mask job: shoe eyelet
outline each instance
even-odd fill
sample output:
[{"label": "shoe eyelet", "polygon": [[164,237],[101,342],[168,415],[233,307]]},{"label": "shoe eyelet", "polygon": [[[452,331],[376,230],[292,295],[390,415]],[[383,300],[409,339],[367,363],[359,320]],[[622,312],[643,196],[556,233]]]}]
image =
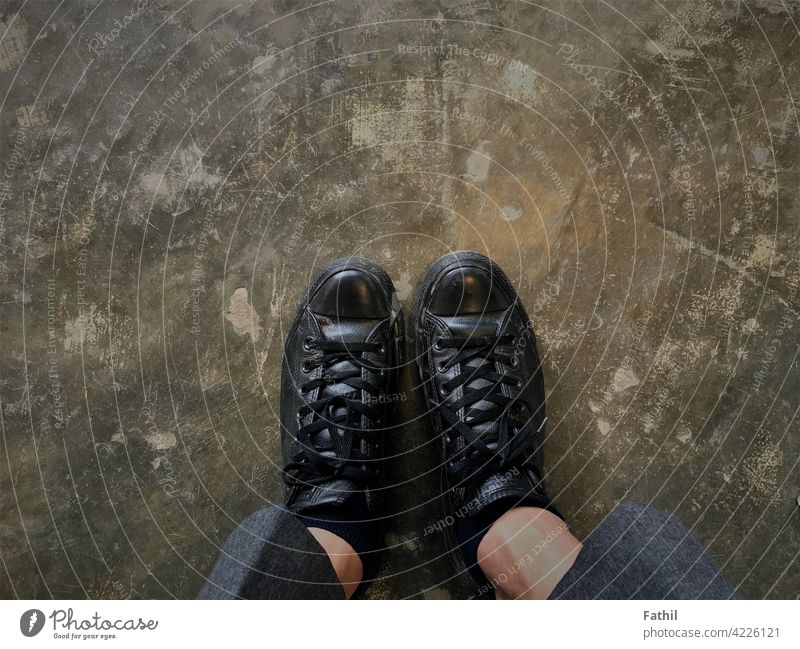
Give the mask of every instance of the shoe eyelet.
[{"label": "shoe eyelet", "polygon": [[511,359],[510,366],[513,368],[517,368],[519,365],[519,360],[517,356],[512,356]]},{"label": "shoe eyelet", "polygon": [[441,385],[439,391],[442,396],[449,396],[450,392],[451,392],[448,388],[443,385]]},{"label": "shoe eyelet", "polygon": [[303,373],[309,373],[312,371],[312,367],[310,362],[308,361],[304,361],[301,366],[301,369]]},{"label": "shoe eyelet", "polygon": [[523,387],[523,383],[521,379],[517,378],[515,384],[516,389],[520,389]]},{"label": "shoe eyelet", "polygon": [[311,336],[307,336],[304,341],[303,344],[303,348],[308,351],[312,350],[312,346],[311,346],[314,341],[312,337]]},{"label": "shoe eyelet", "polygon": [[516,336],[512,336],[511,341],[510,339],[509,345],[513,346],[516,344],[517,338]]},{"label": "shoe eyelet", "polygon": [[381,356],[385,354],[386,350],[384,343],[380,343],[377,348],[376,353]]},{"label": "shoe eyelet", "polygon": [[438,351],[441,351],[443,348],[441,342],[441,338],[437,338],[437,339],[434,343],[433,348]]},{"label": "shoe eyelet", "polygon": [[437,369],[439,372],[443,372],[447,371],[447,369],[445,361],[440,361],[437,365]]}]

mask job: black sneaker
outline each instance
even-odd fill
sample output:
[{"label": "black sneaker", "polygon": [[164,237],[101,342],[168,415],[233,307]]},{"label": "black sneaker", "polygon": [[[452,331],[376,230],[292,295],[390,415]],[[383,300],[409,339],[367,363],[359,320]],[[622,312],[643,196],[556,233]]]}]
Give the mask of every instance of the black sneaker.
[{"label": "black sneaker", "polygon": [[504,272],[488,258],[475,252],[455,252],[442,257],[430,266],[419,290],[413,316],[416,342],[416,358],[435,432],[439,438],[442,463],[442,490],[447,512],[446,538],[459,572],[467,571],[476,586],[485,590],[487,583],[474,561],[467,565],[462,550],[467,543],[455,533],[459,519],[476,517],[522,504],[552,509],[542,477],[542,447],[546,419],[544,384],[533,328],[517,294]]},{"label": "black sneaker", "polygon": [[383,430],[396,385],[403,335],[403,324],[399,301],[390,278],[383,269],[365,259],[349,257],[334,261],[317,275],[300,305],[285,342],[280,407],[286,507],[295,514],[308,514],[315,510],[345,507],[351,498],[365,495],[370,517],[379,517],[382,511],[380,494],[382,478]]}]

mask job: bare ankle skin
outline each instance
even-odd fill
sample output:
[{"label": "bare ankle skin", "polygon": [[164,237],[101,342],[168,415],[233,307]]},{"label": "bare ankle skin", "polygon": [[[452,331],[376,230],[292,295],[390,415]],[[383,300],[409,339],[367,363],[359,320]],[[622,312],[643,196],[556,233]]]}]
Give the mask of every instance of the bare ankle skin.
[{"label": "bare ankle skin", "polygon": [[569,531],[565,523],[555,515],[541,508],[529,507],[518,507],[507,512],[494,523],[482,540],[477,551],[478,562],[486,577],[494,585],[497,599],[547,599],[559,582],[572,566],[583,546]]},{"label": "bare ankle skin", "polygon": [[327,530],[311,527],[307,530],[312,534],[327,554],[339,580],[342,584],[346,598],[350,598],[358,587],[363,577],[363,564],[358,554],[349,543],[340,537]]}]

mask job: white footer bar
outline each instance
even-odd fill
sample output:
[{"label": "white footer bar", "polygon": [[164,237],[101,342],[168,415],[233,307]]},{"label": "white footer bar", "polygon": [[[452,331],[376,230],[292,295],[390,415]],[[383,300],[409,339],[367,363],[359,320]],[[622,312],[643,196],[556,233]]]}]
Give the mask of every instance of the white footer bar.
[{"label": "white footer bar", "polygon": [[770,647],[800,647],[800,605],[799,601],[671,602],[463,602],[441,601],[330,602],[310,601],[252,602],[147,601],[34,601],[0,601],[0,644],[4,647],[86,646],[98,643],[115,647],[182,649],[195,643],[201,647],[215,646],[230,649],[318,647],[325,649],[408,648],[413,644],[446,649],[525,647],[529,649],[587,647],[693,646]]}]

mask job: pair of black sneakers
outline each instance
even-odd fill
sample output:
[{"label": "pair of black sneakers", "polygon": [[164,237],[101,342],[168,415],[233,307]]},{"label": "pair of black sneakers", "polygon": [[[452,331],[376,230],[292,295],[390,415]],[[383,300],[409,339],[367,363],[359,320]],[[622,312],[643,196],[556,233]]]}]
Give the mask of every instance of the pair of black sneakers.
[{"label": "pair of black sneakers", "polygon": [[[488,258],[475,252],[457,252],[445,255],[430,266],[419,288],[412,316],[417,368],[441,454],[442,487],[448,516],[475,517],[521,505],[551,507],[542,478],[542,445],[546,419],[543,376],[531,322],[506,274]],[[286,341],[282,374],[281,419],[287,509],[302,517],[346,507],[350,498],[366,496],[367,514],[379,520],[384,514],[382,494],[386,491],[382,441],[395,398],[404,344],[403,314],[392,281],[384,270],[366,259],[351,257],[334,261],[316,276],[300,304]],[[483,585],[475,565],[467,565],[454,526],[447,526],[447,540],[458,568],[469,573],[478,586]]]}]

